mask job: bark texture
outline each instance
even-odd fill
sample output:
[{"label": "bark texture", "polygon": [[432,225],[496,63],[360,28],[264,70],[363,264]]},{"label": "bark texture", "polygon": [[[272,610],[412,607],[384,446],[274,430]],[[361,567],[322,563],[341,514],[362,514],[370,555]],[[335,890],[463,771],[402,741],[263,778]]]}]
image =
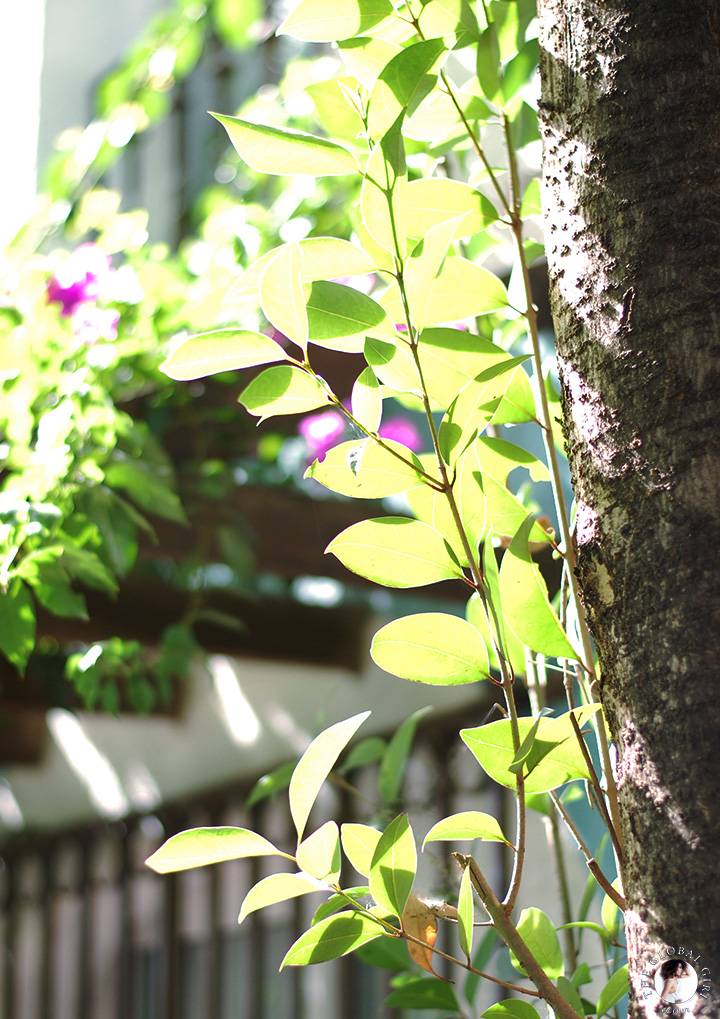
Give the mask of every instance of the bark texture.
[{"label": "bark texture", "polygon": [[720,1015],[720,547],[720,5],[714,0],[540,0],[544,195],[552,306],[557,336],[569,456],[577,503],[578,572],[602,670],[601,693],[619,755],[618,771],[625,855],[625,885],[633,1015],[657,1016],[660,1004],[648,978],[660,955],[691,953],[701,981],[694,1014]]}]

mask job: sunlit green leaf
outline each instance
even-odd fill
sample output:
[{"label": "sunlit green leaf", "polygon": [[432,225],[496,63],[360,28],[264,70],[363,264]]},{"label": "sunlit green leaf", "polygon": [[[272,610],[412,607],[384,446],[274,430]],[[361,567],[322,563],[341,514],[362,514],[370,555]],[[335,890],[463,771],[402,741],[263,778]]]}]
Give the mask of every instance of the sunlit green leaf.
[{"label": "sunlit green leaf", "polygon": [[[434,280],[424,312],[424,325],[431,326],[487,314],[507,307],[507,292],[501,280],[491,272],[466,259],[456,256],[448,256],[441,271]],[[383,296],[380,302],[395,322],[403,322],[403,308],[397,284],[392,284]]]},{"label": "sunlit green leaf", "polygon": [[383,934],[380,924],[367,915],[352,910],[336,914],[316,924],[303,934],[292,946],[281,963],[281,969],[288,965],[306,965],[324,962],[343,956]]},{"label": "sunlit green leaf", "polygon": [[405,292],[409,308],[410,317],[416,330],[420,331],[425,326],[425,311],[432,294],[435,279],[445,258],[454,235],[458,218],[444,221],[429,229],[417,244],[406,261],[404,273]]},{"label": "sunlit green leaf", "polygon": [[394,11],[390,0],[302,0],[282,23],[277,30],[277,34],[287,34],[304,41],[319,42],[333,42],[361,34],[377,24]]},{"label": "sunlit green leaf", "polygon": [[308,469],[305,476],[313,478],[337,493],[358,498],[381,498],[407,491],[422,483],[419,474],[422,469],[421,463],[411,450],[392,440],[384,440],[384,447],[369,438],[359,443],[354,441],[342,443],[328,452],[322,462],[315,461]]},{"label": "sunlit green leaf", "polygon": [[521,641],[530,648],[545,655],[564,658],[579,659],[577,652],[573,648],[548,601],[546,587],[538,567],[532,560],[528,546],[528,541],[536,519],[529,514],[516,534],[504,556],[500,571],[500,592],[506,620]]},{"label": "sunlit green leaf", "polygon": [[349,72],[367,91],[371,91],[380,73],[395,55],[401,51],[402,47],[397,41],[379,37],[362,36],[357,38],[352,38],[338,41],[338,51],[343,63]]},{"label": "sunlit green leaf", "polygon": [[474,900],[470,869],[466,867],[463,873],[458,898],[458,937],[461,949],[469,961],[472,955],[474,927]]},{"label": "sunlit green leaf", "polygon": [[[473,556],[477,560],[478,544],[486,526],[486,502],[480,478],[480,468],[475,446],[471,445],[455,463],[455,477],[453,491],[464,530]],[[455,518],[446,495],[427,486],[408,492],[408,500],[413,513],[438,531],[448,542],[459,562],[464,566],[470,565],[464,544],[460,536]]]},{"label": "sunlit green leaf", "polygon": [[403,588],[427,585],[441,580],[459,577],[461,570],[449,554],[444,539],[428,525],[410,518],[389,516],[362,521],[347,528],[328,545],[325,551],[333,553],[346,567],[359,575],[389,587]]},{"label": "sunlit green leaf", "polygon": [[597,1008],[597,1013],[598,1019],[611,1010],[616,1003],[622,999],[629,991],[628,965],[624,965],[612,975],[601,991],[598,999]]},{"label": "sunlit green leaf", "polygon": [[159,369],[175,380],[187,380],[200,378],[220,372],[240,369],[285,360],[285,352],[274,340],[262,334],[239,329],[223,329],[190,337],[175,348],[162,364]]},{"label": "sunlit green leaf", "polygon": [[370,869],[369,882],[371,893],[376,902],[400,918],[414,881],[417,862],[417,856],[413,834],[406,814],[394,818],[382,834],[375,849]]},{"label": "sunlit green leaf", "polygon": [[487,650],[479,632],[463,619],[444,613],[421,613],[394,620],[383,627],[375,634],[371,648],[372,659],[384,670],[402,678],[434,685],[456,685],[469,683],[488,678]]},{"label": "sunlit green leaf", "polygon": [[393,342],[373,337],[369,337],[366,341],[364,349],[367,362],[373,369],[377,377],[385,386],[398,392],[421,393],[421,385],[417,367],[408,343],[400,338]]},{"label": "sunlit green leaf", "polygon": [[557,926],[557,931],[562,930],[575,928],[592,930],[596,933],[609,945],[612,943],[612,936],[611,932],[601,925],[590,921],[577,921]]},{"label": "sunlit green leaf", "polygon": [[[523,771],[526,793],[544,792],[576,779],[589,779],[589,772],[567,713],[558,718],[541,721],[530,753],[526,759]],[[507,718],[472,729],[461,730],[461,737],[488,775],[500,784],[515,789],[516,779],[510,768],[516,753],[513,743],[511,724]],[[572,709],[579,726],[593,713],[598,710],[598,704]],[[532,718],[520,718],[518,722],[519,736],[522,742],[534,725]]]},{"label": "sunlit green leaf", "polygon": [[315,925],[328,917],[336,914],[341,911],[346,910],[352,904],[348,900],[359,903],[370,898],[369,886],[358,886],[350,888],[344,888],[342,892],[334,894],[325,902],[320,905],[314,914],[312,922]]},{"label": "sunlit green leaf", "polygon": [[531,215],[538,215],[542,213],[539,178],[535,177],[529,183],[524,193],[520,213],[521,217],[525,218]]},{"label": "sunlit green leaf", "polygon": [[476,49],[476,66],[478,81],[482,89],[483,94],[492,102],[496,99],[501,89],[500,56],[496,27],[494,22],[490,22],[487,28],[481,33]]},{"label": "sunlit green leaf", "polygon": [[492,1005],[481,1014],[483,1019],[541,1019],[538,1011],[528,1002],[517,998],[503,1000]]},{"label": "sunlit green leaf", "polygon": [[369,717],[370,712],[366,711],[335,724],[322,732],[311,742],[298,763],[292,777],[289,790],[290,808],[299,839],[301,839],[311,809],[323,784],[339,755],[350,740],[359,726]]},{"label": "sunlit green leaf", "polygon": [[438,822],[430,829],[423,842],[423,848],[428,841],[447,841],[477,839],[493,841],[507,841],[496,819],[490,814],[474,811],[467,811],[451,815]]},{"label": "sunlit green leaf", "polygon": [[337,825],[334,821],[328,821],[299,844],[296,856],[297,862],[302,871],[316,879],[332,883],[337,882],[340,874],[341,860],[340,852],[339,831]]},{"label": "sunlit green leaf", "polygon": [[[531,907],[522,911],[517,924],[517,929],[523,940],[548,977],[555,980],[564,974],[564,967],[561,947],[553,924],[549,917],[541,910],[535,907]],[[511,951],[511,958],[513,963],[520,972],[524,971]]]},{"label": "sunlit green leaf", "polygon": [[261,173],[280,175],[306,174],[316,176],[335,175],[339,176],[359,173],[358,165],[353,155],[344,147],[326,139],[295,130],[251,123],[237,118],[214,113],[214,117],[224,126],[234,147],[242,159],[255,170]]},{"label": "sunlit green leaf", "polygon": [[402,114],[411,115],[425,96],[432,90],[437,80],[437,66],[446,52],[442,39],[425,39],[402,50],[391,59],[381,72],[370,94],[368,104],[368,128],[372,140],[380,139],[397,119]]},{"label": "sunlit green leaf", "polygon": [[381,764],[378,779],[378,787],[384,803],[390,805],[394,804],[399,797],[405,775],[406,767],[410,754],[415,733],[420,720],[433,710],[427,706],[417,710],[398,727],[387,745]]},{"label": "sunlit green leaf", "polygon": [[[330,237],[310,237],[295,242],[300,252],[299,278],[301,283],[306,283],[321,280],[368,274],[374,271],[375,265],[374,260],[360,247],[342,239]],[[228,300],[257,293],[263,274],[280,249],[275,248],[252,263],[235,282],[228,293]]]},{"label": "sunlit green leaf", "polygon": [[351,407],[354,418],[365,428],[370,432],[376,432],[380,426],[382,416],[383,398],[377,378],[373,370],[369,366],[361,372],[353,387],[351,399]]},{"label": "sunlit green leaf", "polygon": [[502,400],[511,385],[514,375],[522,372],[521,364],[526,359],[505,357],[496,358],[493,364],[464,386],[449,408],[442,420],[439,431],[440,448],[446,460],[451,463],[495,417]]},{"label": "sunlit green leaf", "polygon": [[498,214],[489,199],[467,184],[447,178],[433,177],[409,182],[406,189],[406,221],[408,236],[421,239],[428,230],[451,219],[454,223],[453,238],[465,237],[485,229],[498,219]]},{"label": "sunlit green leaf", "polygon": [[269,876],[261,880],[250,889],[242,903],[237,923],[242,923],[245,918],[254,911],[297,897],[322,890],[320,882],[312,880],[305,874],[293,873],[277,873]]},{"label": "sunlit green leaf", "polygon": [[32,597],[26,585],[18,578],[9,584],[6,591],[0,591],[0,648],[11,663],[22,671],[25,667],[35,644],[36,621]]},{"label": "sunlit green leaf", "polygon": [[[405,246],[405,189],[407,181],[407,172],[401,126],[403,113],[375,145],[370,153],[361,190],[361,212],[365,227],[378,245],[393,254],[403,255]],[[391,314],[394,322],[403,322],[402,317]]]},{"label": "sunlit green leaf", "polygon": [[308,317],[306,309],[306,297],[300,279],[302,257],[298,244],[289,244],[280,248],[266,267],[259,284],[259,296],[262,309],[266,317],[278,330],[305,350],[308,340]]},{"label": "sunlit green leaf", "polygon": [[341,826],[341,839],[344,852],[353,867],[362,875],[368,877],[374,853],[381,835],[380,831],[360,823],[346,823]]},{"label": "sunlit green leaf", "polygon": [[250,830],[232,827],[212,827],[191,829],[173,836],[146,860],[147,865],[160,874],[189,869],[209,864],[253,856],[275,855],[286,856],[264,837]]},{"label": "sunlit green leaf", "polygon": [[267,369],[255,378],[242,392],[239,401],[252,415],[259,417],[261,421],[273,416],[302,413],[330,403],[328,392],[313,376],[300,368],[287,365]]},{"label": "sunlit green leaf", "polygon": [[504,483],[511,471],[519,467],[525,467],[529,472],[531,479],[537,482],[550,481],[550,474],[545,464],[523,448],[502,438],[493,436],[480,436],[477,441],[478,454],[483,472],[488,474]]},{"label": "sunlit green leaf", "polygon": [[395,336],[394,325],[387,316],[383,308],[370,297],[348,286],[329,281],[317,281],[312,283],[307,301],[307,313],[310,341],[324,347],[351,352],[363,352],[366,334],[374,334]]},{"label": "sunlit green leaf", "polygon": [[[495,534],[509,537],[515,535],[526,519],[528,515],[527,507],[502,483],[488,473],[482,473],[482,487],[486,502],[486,511],[488,523],[492,522],[493,530]],[[540,542],[547,541],[549,536],[540,524],[534,520],[529,536],[529,541]]]}]

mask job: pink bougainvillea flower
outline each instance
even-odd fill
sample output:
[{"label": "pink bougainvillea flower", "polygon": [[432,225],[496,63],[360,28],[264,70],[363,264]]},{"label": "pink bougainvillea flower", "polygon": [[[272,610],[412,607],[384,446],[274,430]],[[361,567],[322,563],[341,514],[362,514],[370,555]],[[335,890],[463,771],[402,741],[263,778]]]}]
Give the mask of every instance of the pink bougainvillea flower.
[{"label": "pink bougainvillea flower", "polygon": [[47,287],[47,300],[61,305],[61,317],[71,317],[80,305],[97,300],[100,295],[103,280],[111,271],[111,256],[95,244],[87,243],[76,248],[56,271],[49,281]]},{"label": "pink bougainvillea flower", "polygon": [[113,309],[103,309],[88,303],[82,303],[75,308],[72,315],[73,328],[78,338],[87,346],[94,346],[100,339],[113,340],[117,337],[117,328],[119,321],[119,312]]},{"label": "pink bougainvillea flower", "polygon": [[328,450],[338,443],[342,437],[344,430],[344,419],[338,411],[330,410],[306,416],[298,425],[298,432],[305,439],[312,457],[322,462]]},{"label": "pink bougainvillea flower", "polygon": [[395,441],[405,446],[415,452],[419,452],[423,446],[423,442],[419,431],[412,421],[406,418],[401,417],[388,420],[380,429],[379,432],[380,437]]}]

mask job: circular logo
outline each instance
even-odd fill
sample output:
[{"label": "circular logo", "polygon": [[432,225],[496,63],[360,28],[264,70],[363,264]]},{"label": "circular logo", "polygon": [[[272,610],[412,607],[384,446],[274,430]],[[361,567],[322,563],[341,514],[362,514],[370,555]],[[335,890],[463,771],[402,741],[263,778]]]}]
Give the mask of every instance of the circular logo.
[{"label": "circular logo", "polygon": [[687,1003],[693,998],[697,990],[699,981],[697,970],[687,957],[673,956],[664,960],[657,968],[654,975],[654,987],[659,997],[664,1003],[672,1005]]}]

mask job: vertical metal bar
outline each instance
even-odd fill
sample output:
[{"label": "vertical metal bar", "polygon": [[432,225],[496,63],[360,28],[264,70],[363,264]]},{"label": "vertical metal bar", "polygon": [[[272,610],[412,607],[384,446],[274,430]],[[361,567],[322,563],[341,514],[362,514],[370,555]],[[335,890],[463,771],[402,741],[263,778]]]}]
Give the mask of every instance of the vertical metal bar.
[{"label": "vertical metal bar", "polygon": [[42,887],[40,901],[40,907],[42,911],[42,925],[40,955],[40,999],[41,1019],[50,1019],[52,1008],[53,978],[53,957],[52,952],[55,905],[55,892],[53,874],[54,854],[49,847],[43,858]]},{"label": "vertical metal bar", "polygon": [[222,888],[222,872],[218,866],[210,867],[208,900],[208,943],[209,957],[207,961],[208,971],[207,1012],[208,1019],[217,1019],[220,1015],[222,966],[222,934],[220,922],[220,907]]},{"label": "vertical metal bar", "polygon": [[[163,878],[166,886],[165,891],[165,950],[164,1011],[166,1019],[179,1019],[179,978],[178,955],[180,946],[179,931],[179,908],[180,886],[177,874],[170,874]],[[161,1006],[159,1014],[164,1013]]]},{"label": "vertical metal bar", "polygon": [[80,898],[80,942],[79,965],[78,1008],[78,1019],[90,1019],[90,988],[92,980],[92,955],[91,950],[92,932],[93,883],[90,869],[91,857],[90,845],[84,840],[79,843],[81,855],[81,866],[79,887],[77,891]]},{"label": "vertical metal bar", "polygon": [[4,958],[5,972],[4,995],[4,1014],[3,1019],[12,1019],[16,1014],[17,999],[15,981],[16,972],[15,963],[15,951],[17,943],[18,925],[18,895],[17,884],[18,878],[16,872],[19,866],[18,860],[7,863],[7,889],[5,905],[6,923]]},{"label": "vertical metal bar", "polygon": [[134,986],[133,959],[133,938],[134,934],[132,912],[133,908],[132,895],[132,866],[130,854],[130,829],[126,829],[121,839],[121,859],[120,872],[118,877],[121,899],[120,926],[120,944],[118,994],[118,1007],[117,1014],[120,1019],[131,1015],[132,1002]]}]

